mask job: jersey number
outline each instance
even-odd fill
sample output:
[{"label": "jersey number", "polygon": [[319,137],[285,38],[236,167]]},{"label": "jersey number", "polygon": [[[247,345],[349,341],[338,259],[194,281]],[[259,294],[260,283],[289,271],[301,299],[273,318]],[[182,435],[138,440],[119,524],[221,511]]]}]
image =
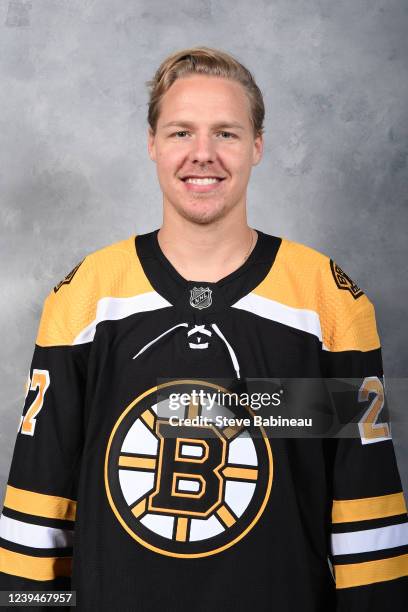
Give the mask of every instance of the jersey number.
[{"label": "jersey number", "polygon": [[359,423],[358,422],[362,444],[366,444],[378,442],[391,439],[390,426],[386,423],[377,422],[380,413],[384,405],[384,388],[381,380],[377,377],[366,377],[363,382],[359,390],[358,398],[359,402],[367,401],[370,395],[374,393],[374,397]]},{"label": "jersey number", "polygon": [[26,391],[26,397],[30,390],[33,391],[38,391],[36,396],[28,408],[25,414],[21,417],[19,429],[22,434],[34,436],[36,422],[36,418],[43,406],[45,394],[50,384],[50,376],[48,370],[34,369],[31,381],[28,380]]}]

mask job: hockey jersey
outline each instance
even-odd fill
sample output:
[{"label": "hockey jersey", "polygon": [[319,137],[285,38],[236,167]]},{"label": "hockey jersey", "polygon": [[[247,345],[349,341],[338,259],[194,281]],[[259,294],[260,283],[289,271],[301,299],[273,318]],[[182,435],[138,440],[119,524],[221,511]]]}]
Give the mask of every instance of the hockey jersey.
[{"label": "hockey jersey", "polygon": [[[51,291],[45,301],[34,352],[0,520],[0,590],[74,590],[80,611],[137,611],[206,612],[210,609],[226,611],[380,612],[391,605],[394,612],[408,610],[408,533],[407,512],[385,410],[381,352],[372,303],[358,286],[328,257],[306,246],[257,231],[259,240],[243,265],[216,283],[184,280],[161,251],[156,230],[108,246],[89,255]],[[285,401],[276,408],[232,407],[210,397],[222,389],[254,389],[255,382],[277,380],[275,399],[295,380],[335,380],[349,390],[322,415],[349,427],[349,435],[326,436],[297,434],[275,435],[276,427],[264,424],[269,414],[285,417]]]}]

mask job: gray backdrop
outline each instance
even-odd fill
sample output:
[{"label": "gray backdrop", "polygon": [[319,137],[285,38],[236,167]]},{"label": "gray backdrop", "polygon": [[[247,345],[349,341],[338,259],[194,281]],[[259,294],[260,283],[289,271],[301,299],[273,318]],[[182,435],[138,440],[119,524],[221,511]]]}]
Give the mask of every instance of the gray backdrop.
[{"label": "gray backdrop", "polygon": [[[25,379],[30,363],[43,301],[49,290],[88,252],[135,233],[150,231],[161,224],[161,194],[146,146],[146,82],[169,52],[199,44],[218,47],[234,54],[252,70],[266,100],[266,148],[263,162],[254,171],[248,197],[249,222],[254,227],[307,244],[331,256],[362,287],[376,306],[378,326],[382,340],[386,375],[390,378],[407,376],[408,350],[406,318],[408,291],[407,197],[408,119],[408,7],[405,0],[279,0],[269,1],[221,0],[114,0],[0,0],[0,90],[1,296],[0,505],[22,408]],[[408,488],[408,433],[405,404],[401,399],[392,405],[397,454],[406,492]]]}]

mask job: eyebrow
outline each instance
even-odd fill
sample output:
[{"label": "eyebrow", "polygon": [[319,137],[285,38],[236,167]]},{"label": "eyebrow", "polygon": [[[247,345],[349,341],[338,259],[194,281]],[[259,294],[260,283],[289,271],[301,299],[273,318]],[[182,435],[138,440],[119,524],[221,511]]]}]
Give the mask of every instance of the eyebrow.
[{"label": "eyebrow", "polygon": [[[232,128],[244,130],[245,128],[240,123],[233,121],[223,121],[212,125],[212,127],[217,129],[226,128]],[[189,121],[172,121],[161,126],[164,128],[175,126],[180,127],[187,127],[189,128],[194,127],[194,123]]]}]

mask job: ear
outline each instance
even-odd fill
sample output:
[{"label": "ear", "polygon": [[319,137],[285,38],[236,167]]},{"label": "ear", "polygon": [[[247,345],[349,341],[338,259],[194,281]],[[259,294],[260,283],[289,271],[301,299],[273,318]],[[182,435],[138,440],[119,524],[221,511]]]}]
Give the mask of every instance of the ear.
[{"label": "ear", "polygon": [[152,160],[152,161],[156,161],[155,139],[155,135],[153,132],[152,128],[149,125],[148,132],[148,136],[147,141],[148,151],[149,155]]},{"label": "ear", "polygon": [[263,155],[264,143],[263,134],[260,134],[255,137],[253,147],[253,164],[254,166],[258,164],[261,160]]}]

